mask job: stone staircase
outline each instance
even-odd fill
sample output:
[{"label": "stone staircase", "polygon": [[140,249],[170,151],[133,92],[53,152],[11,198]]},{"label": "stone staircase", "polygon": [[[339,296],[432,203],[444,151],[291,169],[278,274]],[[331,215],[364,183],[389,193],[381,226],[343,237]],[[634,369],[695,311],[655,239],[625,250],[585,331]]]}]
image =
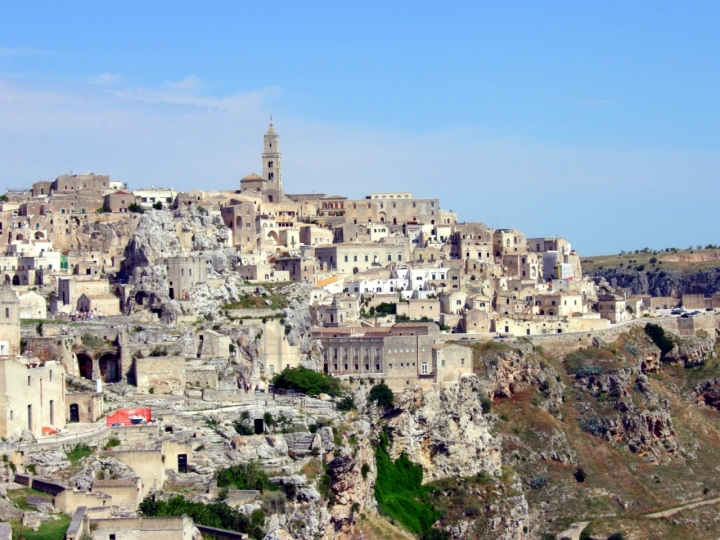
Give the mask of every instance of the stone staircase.
[{"label": "stone staircase", "polygon": [[305,457],[311,455],[313,445],[316,435],[311,433],[291,433],[287,434],[283,434],[288,447],[288,454],[294,457]]}]

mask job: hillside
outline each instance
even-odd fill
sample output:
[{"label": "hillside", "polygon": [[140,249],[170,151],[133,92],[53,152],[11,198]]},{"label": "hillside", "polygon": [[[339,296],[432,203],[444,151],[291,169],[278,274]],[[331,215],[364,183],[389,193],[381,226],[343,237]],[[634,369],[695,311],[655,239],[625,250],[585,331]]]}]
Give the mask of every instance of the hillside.
[{"label": "hillside", "polygon": [[679,271],[687,273],[692,273],[720,266],[720,249],[694,249],[680,250],[672,248],[667,250],[656,251],[648,249],[625,253],[586,257],[582,258],[583,272],[590,274],[594,274],[602,270],[617,268],[633,269],[642,266],[668,271]]},{"label": "hillside", "polygon": [[605,278],[611,286],[631,289],[633,294],[649,294],[653,296],[672,296],[679,297],[687,293],[704,293],[707,297],[720,290],[720,249],[701,249],[697,250],[643,251],[613,255],[582,258],[583,271],[586,275]]}]

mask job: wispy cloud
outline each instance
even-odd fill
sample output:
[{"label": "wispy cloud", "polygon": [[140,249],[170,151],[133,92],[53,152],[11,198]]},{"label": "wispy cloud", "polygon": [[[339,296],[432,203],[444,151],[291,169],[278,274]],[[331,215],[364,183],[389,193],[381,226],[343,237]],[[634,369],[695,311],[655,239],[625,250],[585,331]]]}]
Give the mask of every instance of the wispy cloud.
[{"label": "wispy cloud", "polygon": [[156,89],[140,88],[128,88],[115,92],[116,97],[129,101],[135,101],[150,104],[163,104],[180,105],[225,111],[236,110],[251,110],[256,109],[269,98],[274,97],[280,94],[280,89],[276,87],[270,87],[254,91],[229,95],[221,97],[211,97],[200,93],[206,86],[201,80],[191,74],[178,81],[172,81],[164,83],[161,88]]},{"label": "wispy cloud", "polygon": [[14,47],[6,47],[0,46],[0,57],[47,57],[56,54],[55,52],[22,46]]},{"label": "wispy cloud", "polygon": [[[683,152],[667,150],[581,148],[517,139],[490,139],[468,130],[418,134],[307,120],[278,111],[279,89],[269,88],[217,97],[209,96],[203,81],[188,77],[153,88],[115,88],[110,92],[96,85],[21,84],[0,79],[0,187],[26,185],[72,170],[92,170],[105,173],[136,188],[145,185],[172,185],[178,189],[238,189],[238,179],[261,168],[262,136],[267,127],[271,107],[276,112],[275,125],[283,140],[284,187],[291,193],[314,191],[360,198],[374,191],[412,191],[419,197],[440,196],[442,207],[456,211],[461,220],[479,220],[493,226],[520,228],[530,236],[565,235],[582,254],[617,251],[648,245],[660,247],[716,242],[715,230],[706,226],[713,218],[714,206],[696,204],[698,191],[709,201],[720,197],[717,175],[720,170],[720,153]],[[681,222],[658,222],[655,214],[680,206],[696,208]],[[627,217],[621,220],[608,219],[607,206],[597,203],[606,193],[621,193],[614,200],[613,215]],[[522,194],[510,204],[499,204],[509,192]],[[678,190],[681,185],[691,185],[693,189]]]},{"label": "wispy cloud", "polygon": [[122,81],[122,76],[118,74],[104,73],[87,78],[87,82],[93,85],[105,86],[117,84]]}]

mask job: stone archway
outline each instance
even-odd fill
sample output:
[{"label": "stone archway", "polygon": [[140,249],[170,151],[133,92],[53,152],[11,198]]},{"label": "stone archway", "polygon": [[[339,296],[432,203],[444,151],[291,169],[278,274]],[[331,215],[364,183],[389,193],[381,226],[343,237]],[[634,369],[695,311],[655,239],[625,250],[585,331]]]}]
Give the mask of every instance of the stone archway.
[{"label": "stone archway", "polygon": [[148,293],[144,291],[140,291],[136,293],[135,297],[135,301],[138,306],[142,306],[149,297]]},{"label": "stone archway", "polygon": [[104,382],[108,383],[119,382],[121,378],[120,362],[117,353],[114,351],[107,351],[100,354],[98,360],[100,375]]},{"label": "stone archway", "polygon": [[89,380],[93,380],[93,360],[91,356],[87,353],[77,353],[78,370],[82,378]]},{"label": "stone archway", "polygon": [[12,279],[12,284],[18,286],[20,285],[20,279],[18,275],[14,275]]}]

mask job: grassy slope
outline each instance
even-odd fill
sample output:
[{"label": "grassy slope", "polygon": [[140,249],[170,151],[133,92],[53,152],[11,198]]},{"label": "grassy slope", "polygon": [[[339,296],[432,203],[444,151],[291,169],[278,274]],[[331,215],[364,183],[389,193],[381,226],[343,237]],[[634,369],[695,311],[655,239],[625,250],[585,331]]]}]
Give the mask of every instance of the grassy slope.
[{"label": "grassy slope", "polygon": [[[653,521],[647,528],[635,527],[630,538],[657,538],[664,534],[705,539],[705,532],[695,531],[691,534],[683,534],[687,528],[678,517],[647,521],[642,514],[679,505],[691,500],[720,496],[720,428],[720,412],[704,407],[696,407],[688,396],[689,385],[699,380],[720,376],[720,362],[716,359],[710,361],[702,370],[664,367],[660,373],[650,376],[651,382],[660,399],[668,399],[678,443],[688,452],[696,454],[696,459],[679,456],[658,466],[629,451],[623,443],[611,444],[580,429],[577,420],[583,407],[590,407],[592,415],[618,414],[609,400],[593,398],[588,392],[579,392],[572,387],[576,380],[566,373],[563,362],[549,354],[535,353],[535,359],[553,368],[566,386],[560,420],[534,404],[541,393],[535,388],[527,389],[510,398],[494,400],[493,411],[500,419],[495,427],[496,433],[508,435],[502,448],[506,461],[525,481],[539,474],[546,474],[550,480],[546,487],[536,490],[525,487],[526,496],[542,532],[557,534],[574,521],[596,519],[592,526],[609,533],[626,529],[626,524]],[[538,458],[537,453],[550,449],[550,439],[558,431],[564,432],[569,448],[577,455],[577,465]],[[638,361],[623,348],[623,342],[638,344],[644,335],[624,336],[614,345],[613,361],[603,360],[609,365],[635,367]],[[712,520],[703,524],[709,537],[718,538],[720,524]],[[720,508],[710,507],[685,512],[713,516],[720,519]],[[588,474],[584,483],[578,483],[573,475],[579,465]],[[640,406],[642,400],[631,389],[631,399]],[[481,354],[493,354],[492,348],[485,347]]]},{"label": "grassy slope", "polygon": [[[45,522],[41,525],[37,532],[29,528],[22,525],[21,520],[8,520],[12,528],[14,538],[21,538],[27,540],[63,540],[71,519],[69,515],[60,513],[56,515],[59,519]],[[21,510],[38,511],[33,507],[27,503],[28,496],[42,497],[52,504],[52,498],[46,494],[29,488],[21,488],[23,489],[8,490],[8,496]]]},{"label": "grassy slope", "polygon": [[[716,249],[680,250],[676,252],[653,251],[636,253],[630,253],[623,255],[618,254],[587,257],[581,259],[584,274],[592,274],[601,269],[617,268],[621,264],[626,268],[634,268],[644,264],[646,271],[655,268],[668,271],[681,271],[689,273],[720,266],[720,258],[703,261],[681,261],[673,260],[678,258],[703,256],[707,258],[720,257],[720,250]],[[650,259],[654,257],[658,260],[655,264],[650,263]]]}]

